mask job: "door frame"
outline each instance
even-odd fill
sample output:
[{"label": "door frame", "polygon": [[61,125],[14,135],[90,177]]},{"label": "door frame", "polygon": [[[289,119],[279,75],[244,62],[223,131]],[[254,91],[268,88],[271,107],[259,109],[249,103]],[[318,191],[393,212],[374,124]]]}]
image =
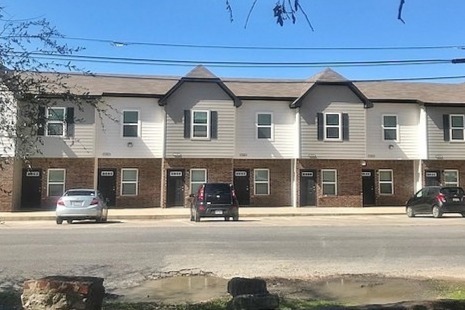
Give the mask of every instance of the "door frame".
[{"label": "door frame", "polygon": [[[185,203],[185,183],[186,169],[166,169],[166,207],[184,207]],[[172,189],[172,183],[169,182],[173,180],[173,178],[177,178],[181,180],[182,184],[181,193],[177,193],[177,188]]]},{"label": "door frame", "polygon": [[[316,207],[317,205],[317,170],[315,169],[299,169],[299,204],[300,206],[311,207]],[[304,182],[308,182],[309,179],[313,180],[313,190],[311,194],[312,194],[313,198],[311,196],[309,200],[309,198],[307,194],[307,191],[305,191],[305,196],[303,194],[303,189],[308,187],[308,183],[305,183],[305,188],[304,186]],[[305,201],[304,202],[304,197],[305,197]]]}]

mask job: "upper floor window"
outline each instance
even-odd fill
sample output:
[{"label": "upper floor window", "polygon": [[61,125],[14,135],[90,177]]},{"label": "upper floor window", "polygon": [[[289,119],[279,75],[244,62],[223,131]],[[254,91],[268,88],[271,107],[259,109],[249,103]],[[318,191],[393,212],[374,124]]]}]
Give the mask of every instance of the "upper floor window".
[{"label": "upper floor window", "polygon": [[210,138],[210,115],[209,111],[197,111],[193,110],[192,113],[192,125],[191,123],[192,129],[192,134],[191,138],[208,139]]},{"label": "upper floor window", "polygon": [[318,140],[332,141],[336,141],[349,140],[349,115],[346,113],[317,113],[318,131]]},{"label": "upper floor window", "polygon": [[397,115],[384,115],[383,118],[383,125],[382,123],[383,129],[383,140],[388,141],[397,141],[398,139],[398,124]]},{"label": "upper floor window", "polygon": [[464,137],[465,137],[464,133],[465,129],[464,115],[450,115],[450,136],[452,141],[464,141]]},{"label": "upper floor window", "polygon": [[128,168],[123,168],[121,171],[121,195],[124,196],[134,196],[138,194],[138,169]]},{"label": "upper floor window", "polygon": [[394,194],[393,181],[393,170],[387,169],[380,169],[379,172],[379,193],[382,195],[390,195]]},{"label": "upper floor window", "polygon": [[272,140],[273,138],[273,117],[272,113],[258,113],[256,118],[257,138],[260,139],[265,139]]},{"label": "upper floor window", "polygon": [[459,174],[458,170],[444,170],[443,176],[444,182],[444,186],[455,186],[453,187],[459,186]]},{"label": "upper floor window", "polygon": [[123,111],[123,137],[138,137],[139,135],[139,112],[137,111]]},{"label": "upper floor window", "polygon": [[74,108],[70,107],[66,108],[67,107],[39,107],[38,124],[38,128],[37,135],[42,136],[63,137],[67,136],[69,137],[74,135]]},{"label": "upper floor window", "polygon": [[184,138],[188,139],[199,140],[204,140],[217,139],[218,135],[218,115],[217,111],[199,110],[184,110]]},{"label": "upper floor window", "polygon": [[47,190],[48,196],[60,196],[64,193],[65,189],[65,179],[66,173],[65,169],[50,169],[48,170],[47,181]]},{"label": "upper floor window", "polygon": [[321,172],[322,194],[325,195],[329,196],[333,196],[337,195],[337,170],[331,169],[323,169]]}]

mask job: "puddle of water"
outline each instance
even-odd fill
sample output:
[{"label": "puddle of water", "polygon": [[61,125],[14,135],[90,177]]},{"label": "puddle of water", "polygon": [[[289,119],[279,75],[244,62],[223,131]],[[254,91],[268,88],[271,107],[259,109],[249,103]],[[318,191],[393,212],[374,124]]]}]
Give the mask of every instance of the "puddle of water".
[{"label": "puddle of water", "polygon": [[117,295],[123,295],[122,299],[129,301],[160,301],[166,304],[176,304],[200,302],[224,296],[228,296],[227,289],[228,280],[222,278],[210,276],[175,276],[177,277],[164,278],[148,281],[137,287],[115,292]]}]

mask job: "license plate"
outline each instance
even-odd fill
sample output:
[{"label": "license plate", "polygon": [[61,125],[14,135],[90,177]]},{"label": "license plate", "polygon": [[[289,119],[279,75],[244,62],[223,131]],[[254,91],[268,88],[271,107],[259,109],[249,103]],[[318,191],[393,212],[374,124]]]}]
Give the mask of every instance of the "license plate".
[{"label": "license plate", "polygon": [[214,214],[222,215],[223,213],[223,211],[221,210],[216,210],[215,209]]},{"label": "license plate", "polygon": [[461,200],[458,198],[455,198],[451,199],[455,202],[457,202]]},{"label": "license plate", "polygon": [[78,207],[82,206],[82,201],[72,201],[72,206],[74,207]]}]

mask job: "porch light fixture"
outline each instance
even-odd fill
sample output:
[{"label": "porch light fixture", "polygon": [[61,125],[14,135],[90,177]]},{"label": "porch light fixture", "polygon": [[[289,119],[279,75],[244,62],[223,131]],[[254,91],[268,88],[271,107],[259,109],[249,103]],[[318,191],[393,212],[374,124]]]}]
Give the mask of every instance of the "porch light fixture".
[{"label": "porch light fixture", "polygon": [[391,150],[394,149],[394,145],[392,144],[391,144],[387,147]]},{"label": "porch light fixture", "polygon": [[367,164],[368,163],[364,160],[361,161],[361,166],[365,167]]}]

